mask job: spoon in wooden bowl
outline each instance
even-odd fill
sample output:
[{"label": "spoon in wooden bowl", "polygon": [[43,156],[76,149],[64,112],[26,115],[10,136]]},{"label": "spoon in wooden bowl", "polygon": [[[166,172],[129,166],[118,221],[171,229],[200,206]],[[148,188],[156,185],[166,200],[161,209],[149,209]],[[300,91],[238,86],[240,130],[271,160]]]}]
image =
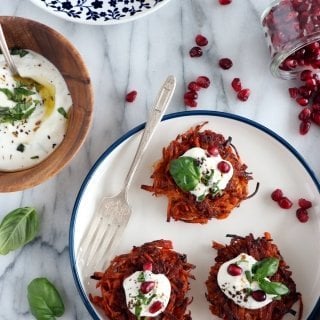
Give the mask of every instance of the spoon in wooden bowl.
[{"label": "spoon in wooden bowl", "polygon": [[13,76],[17,76],[21,77],[15,64],[10,53],[3,31],[1,24],[0,25],[0,47],[6,61],[11,72]]}]

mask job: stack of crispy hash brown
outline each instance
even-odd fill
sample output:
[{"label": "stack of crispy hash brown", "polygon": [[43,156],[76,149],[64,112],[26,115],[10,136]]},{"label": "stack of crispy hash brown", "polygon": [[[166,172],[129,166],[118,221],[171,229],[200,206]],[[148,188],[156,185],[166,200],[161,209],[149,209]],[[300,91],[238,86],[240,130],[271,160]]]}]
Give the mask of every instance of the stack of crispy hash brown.
[{"label": "stack of crispy hash brown", "polygon": [[[231,138],[226,140],[222,135],[209,130],[200,131],[206,123],[204,123],[193,128],[182,134],[178,135],[176,139],[171,142],[168,147],[163,148],[162,159],[155,164],[154,170],[151,176],[153,182],[153,186],[141,185],[142,189],[152,192],[156,196],[160,196],[164,195],[168,197],[167,222],[171,219],[192,223],[207,223],[211,218],[223,219],[227,217],[234,208],[240,205],[240,202],[248,197],[248,181],[252,179],[250,175],[246,172],[247,166],[241,160],[235,148],[231,143]],[[217,148],[221,157],[232,164],[234,172],[232,177],[222,195],[218,196],[207,195],[203,201],[196,201],[195,196],[188,192],[184,192],[177,186],[169,172],[169,165],[171,160],[176,159],[193,147],[198,147],[207,150],[213,147]]]}]

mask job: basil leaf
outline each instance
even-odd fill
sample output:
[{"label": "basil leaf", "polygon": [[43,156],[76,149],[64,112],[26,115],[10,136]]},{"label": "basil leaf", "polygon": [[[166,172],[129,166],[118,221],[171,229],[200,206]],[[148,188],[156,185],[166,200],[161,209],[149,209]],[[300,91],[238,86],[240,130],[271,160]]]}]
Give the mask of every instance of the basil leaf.
[{"label": "basil leaf", "polygon": [[279,295],[285,295],[289,293],[289,291],[288,287],[283,284],[279,282],[271,282],[264,279],[260,279],[259,284],[260,288],[266,293],[268,294]]},{"label": "basil leaf", "polygon": [[48,279],[44,278],[37,278],[32,280],[27,289],[28,291],[27,296],[31,312],[35,316],[37,320],[53,320],[57,317],[62,316],[65,310],[63,302],[59,293],[55,287]]},{"label": "basil leaf", "polygon": [[187,192],[193,190],[197,185],[200,181],[201,175],[195,159],[191,157],[183,157],[172,160],[169,165],[169,171],[175,182],[182,190]]},{"label": "basil leaf", "polygon": [[0,225],[0,254],[5,255],[11,251],[21,247],[35,238],[39,228],[39,218],[37,213],[35,209],[30,207],[25,207],[23,208],[18,208],[7,214],[3,219]]},{"label": "basil leaf", "polygon": [[272,276],[273,275],[277,272],[279,265],[279,259],[271,257],[270,258],[266,258],[262,260],[257,262],[252,268],[252,272],[254,273],[254,279],[257,280]]},{"label": "basil leaf", "polygon": [[67,113],[63,107],[59,107],[57,110],[63,117],[67,119],[68,118],[68,114]]},{"label": "basil leaf", "polygon": [[14,55],[20,55],[18,56],[23,57],[29,53],[29,52],[23,49],[20,49],[14,48],[11,50],[11,54]]}]

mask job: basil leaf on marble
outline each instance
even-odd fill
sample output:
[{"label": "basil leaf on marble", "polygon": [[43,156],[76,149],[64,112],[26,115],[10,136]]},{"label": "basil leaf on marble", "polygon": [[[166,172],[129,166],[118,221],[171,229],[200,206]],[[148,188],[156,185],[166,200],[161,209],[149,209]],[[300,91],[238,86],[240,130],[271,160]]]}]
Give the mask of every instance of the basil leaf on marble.
[{"label": "basil leaf on marble", "polygon": [[30,207],[24,207],[22,208],[18,208],[7,214],[3,219],[0,225],[0,254],[5,255],[9,252],[21,247],[35,238],[39,228],[39,218],[38,214],[34,208]]},{"label": "basil leaf on marble", "polygon": [[200,181],[201,177],[200,171],[195,159],[191,157],[182,156],[178,158],[171,161],[169,165],[169,171],[175,182],[183,191],[187,192],[193,190],[197,186]]},{"label": "basil leaf on marble", "polygon": [[274,282],[268,281],[264,279],[260,279],[259,284],[259,285],[264,292],[268,294],[279,295],[279,296],[288,294],[289,292],[289,290],[287,286],[279,282]]},{"label": "basil leaf on marble", "polygon": [[28,293],[27,296],[31,312],[37,320],[53,320],[63,315],[65,310],[63,301],[58,291],[52,283],[46,278],[36,278],[30,282],[27,289]]}]

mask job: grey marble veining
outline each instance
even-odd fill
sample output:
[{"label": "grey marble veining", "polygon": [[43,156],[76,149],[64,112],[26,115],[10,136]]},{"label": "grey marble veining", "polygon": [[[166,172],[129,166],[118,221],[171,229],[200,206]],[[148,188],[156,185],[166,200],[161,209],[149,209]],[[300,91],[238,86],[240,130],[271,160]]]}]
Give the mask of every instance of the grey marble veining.
[{"label": "grey marble veining", "polygon": [[[29,311],[26,293],[27,284],[35,277],[45,276],[54,282],[64,298],[66,311],[62,319],[90,319],[89,315],[82,303],[73,281],[68,254],[68,237],[70,217],[76,196],[89,169],[108,146],[123,134],[145,120],[159,87],[168,74],[174,74],[178,82],[177,89],[167,113],[188,110],[183,104],[183,95],[187,83],[201,75],[207,75],[213,82],[209,89],[199,92],[198,109],[225,111],[246,117],[261,123],[282,136],[300,152],[319,178],[320,172],[319,151],[314,147],[320,138],[320,129],[313,125],[307,137],[299,136],[297,115],[300,109],[289,99],[287,92],[291,82],[273,78],[268,70],[270,60],[260,22],[260,14],[270,1],[264,0],[234,0],[231,6],[219,6],[217,0],[173,0],[156,12],[133,22],[112,26],[97,26],[76,24],[46,13],[27,0],[0,0],[0,15],[15,15],[37,20],[55,29],[69,39],[81,53],[90,73],[95,95],[94,118],[89,136],[80,151],[72,161],[59,175],[36,187],[20,192],[0,194],[0,218],[15,208],[23,206],[35,206],[41,215],[41,229],[37,239],[23,248],[0,258],[0,320],[21,320],[34,319]],[[252,94],[246,103],[238,101],[229,84],[234,77],[241,77],[244,86],[252,89]],[[194,36],[199,33],[206,35],[209,41],[202,57],[191,59],[187,53],[194,44]],[[227,71],[221,70],[216,63],[222,57],[230,57],[234,63],[233,68]],[[124,97],[127,92],[134,89],[138,91],[138,99],[132,104],[125,103]]]}]

